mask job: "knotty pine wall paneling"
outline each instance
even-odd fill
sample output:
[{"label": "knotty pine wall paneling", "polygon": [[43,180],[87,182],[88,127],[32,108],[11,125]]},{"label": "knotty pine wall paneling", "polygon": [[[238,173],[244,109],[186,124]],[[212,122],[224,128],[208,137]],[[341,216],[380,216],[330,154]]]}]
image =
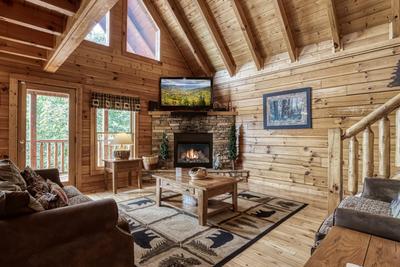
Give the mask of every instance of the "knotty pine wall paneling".
[{"label": "knotty pine wall paneling", "polygon": [[[391,82],[394,70],[400,59],[400,44],[388,47],[376,45],[377,49],[353,54],[349,52],[335,55],[331,52],[331,47],[324,48],[324,44],[304,48],[299,61],[294,64],[289,63],[287,56],[280,56],[270,59],[270,63],[262,71],[257,72],[254,66],[249,64],[241,69],[235,77],[230,77],[226,71],[217,72],[214,83],[216,99],[221,102],[231,101],[237,112],[236,123],[243,126],[243,134],[240,141],[240,149],[243,153],[241,157],[244,168],[251,170],[250,181],[271,186],[319,195],[325,195],[327,190],[327,133],[329,128],[339,127],[346,129],[366,115],[400,92],[400,87],[388,87],[387,85]],[[262,94],[298,88],[312,87],[312,129],[263,130],[263,115]],[[375,134],[375,175],[378,169],[378,130],[376,124],[372,128]],[[347,173],[348,141],[344,141],[344,164],[345,189],[347,184]],[[394,138],[395,126],[394,113],[389,117],[391,121],[391,145],[394,152],[395,140]],[[391,156],[392,167],[394,161],[394,153]],[[357,136],[362,143],[362,134]],[[330,59],[324,59],[325,55],[330,55]],[[361,52],[363,47],[358,47]],[[397,170],[392,168],[392,173]]]},{"label": "knotty pine wall paneling", "polygon": [[[16,73],[68,82],[77,82],[84,86],[83,95],[82,118],[82,149],[81,176],[82,185],[80,189],[85,192],[91,192],[104,190],[104,181],[103,175],[90,175],[90,99],[92,90],[100,90],[118,94],[127,94],[139,96],[141,100],[142,111],[140,112],[139,155],[151,154],[151,120],[147,108],[149,100],[157,101],[159,90],[159,76],[190,76],[191,72],[182,56],[164,27],[160,27],[161,33],[161,58],[160,62],[148,60],[133,56],[127,56],[122,53],[122,0],[111,9],[110,34],[110,48],[84,41],[55,74],[43,72],[39,62],[33,61],[21,60],[17,57],[4,56],[0,52],[0,157],[5,158],[8,154],[8,95],[9,77],[11,73]],[[119,180],[119,185],[127,185],[127,179],[123,176]]]}]

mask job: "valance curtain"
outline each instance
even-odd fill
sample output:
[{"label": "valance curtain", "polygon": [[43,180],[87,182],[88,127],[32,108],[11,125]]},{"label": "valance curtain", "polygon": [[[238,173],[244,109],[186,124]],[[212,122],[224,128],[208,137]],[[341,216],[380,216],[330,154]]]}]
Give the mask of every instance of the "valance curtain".
[{"label": "valance curtain", "polygon": [[94,108],[110,109],[123,110],[136,111],[140,111],[140,98],[138,97],[134,97],[114,95],[102,93],[98,93],[94,92],[92,93],[91,106]]}]

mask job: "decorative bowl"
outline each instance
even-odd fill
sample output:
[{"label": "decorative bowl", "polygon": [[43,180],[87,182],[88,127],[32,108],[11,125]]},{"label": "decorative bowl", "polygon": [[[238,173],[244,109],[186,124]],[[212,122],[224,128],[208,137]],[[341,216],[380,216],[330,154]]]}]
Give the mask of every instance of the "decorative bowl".
[{"label": "decorative bowl", "polygon": [[203,179],[207,178],[207,172],[206,168],[202,167],[193,167],[195,168],[191,168],[188,173],[192,180],[196,180]]}]

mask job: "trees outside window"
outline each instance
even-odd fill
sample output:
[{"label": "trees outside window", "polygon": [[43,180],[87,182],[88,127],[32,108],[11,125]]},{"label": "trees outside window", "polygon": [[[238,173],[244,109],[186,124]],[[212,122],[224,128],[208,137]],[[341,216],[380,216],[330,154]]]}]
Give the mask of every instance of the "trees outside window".
[{"label": "trees outside window", "polygon": [[93,28],[86,37],[85,40],[87,40],[101,45],[108,46],[109,46],[110,32],[109,28],[110,22],[110,12],[108,12]]}]

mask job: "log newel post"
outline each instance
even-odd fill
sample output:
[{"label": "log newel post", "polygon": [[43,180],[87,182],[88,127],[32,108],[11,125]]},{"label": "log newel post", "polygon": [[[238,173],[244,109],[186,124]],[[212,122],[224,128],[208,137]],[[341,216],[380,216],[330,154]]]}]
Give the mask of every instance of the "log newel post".
[{"label": "log newel post", "polygon": [[332,213],[340,202],[342,198],[343,194],[343,168],[342,170],[343,162],[343,150],[342,131],[339,127],[334,129],[329,129],[328,132],[328,212]]},{"label": "log newel post", "polygon": [[356,137],[354,136],[350,138],[349,144],[349,148],[348,169],[348,191],[353,195],[357,194],[358,188],[358,172],[359,156],[358,158],[359,143]]},{"label": "log newel post", "polygon": [[374,169],[374,134],[369,126],[364,130],[363,135],[363,141],[362,146],[363,144],[362,152],[363,150],[362,159],[362,183],[366,177],[373,177]]},{"label": "log newel post", "polygon": [[396,112],[396,132],[395,136],[396,140],[395,151],[395,165],[396,167],[400,167],[400,110],[399,108]]},{"label": "log newel post", "polygon": [[390,176],[390,122],[386,115],[379,122],[379,176],[383,178],[389,178]]}]

